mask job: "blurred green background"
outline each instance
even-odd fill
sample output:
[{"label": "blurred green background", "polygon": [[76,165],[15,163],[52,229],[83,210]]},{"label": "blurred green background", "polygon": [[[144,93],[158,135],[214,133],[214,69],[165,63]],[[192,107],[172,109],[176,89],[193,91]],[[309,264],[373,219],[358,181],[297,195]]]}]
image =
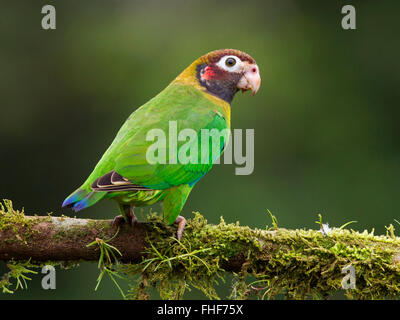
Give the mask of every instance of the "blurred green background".
[{"label": "blurred green background", "polygon": [[[243,226],[262,227],[271,223],[267,208],[276,216],[280,226],[291,228],[319,228],[314,222],[319,212],[331,226],[339,226],[351,220],[359,221],[351,227],[360,230],[375,228],[376,233],[385,233],[385,226],[399,218],[400,164],[399,88],[400,76],[399,1],[374,1],[352,2],[357,11],[357,30],[343,30],[341,8],[348,2],[334,1],[231,1],[7,1],[1,3],[0,38],[0,164],[1,172],[0,197],[13,200],[15,208],[24,208],[28,214],[44,214],[51,212],[73,216],[72,211],[59,208],[62,202],[89,174],[129,114],[160,91],[196,58],[209,51],[222,48],[236,48],[247,52],[255,58],[260,68],[262,85],[258,95],[238,94],[232,104],[232,128],[255,128],[255,171],[250,176],[235,176],[235,165],[218,165],[196,185],[184,209],[184,215],[191,219],[193,211],[200,211],[211,223],[218,223],[221,215],[228,222],[240,221]],[[47,291],[40,288],[41,275],[34,275],[28,291],[18,291],[12,296],[1,295],[0,299],[18,298],[119,299],[120,293],[107,278],[95,293],[97,270],[96,263],[83,263],[80,268],[66,271],[57,269],[57,290]],[[113,202],[103,202],[80,213],[82,218],[112,218],[117,212]],[[52,3],[57,11],[57,30],[41,29],[41,7]],[[229,280],[220,289],[222,297],[228,293]],[[187,298],[203,298],[202,294],[192,291]],[[7,270],[1,261],[0,273]]]}]

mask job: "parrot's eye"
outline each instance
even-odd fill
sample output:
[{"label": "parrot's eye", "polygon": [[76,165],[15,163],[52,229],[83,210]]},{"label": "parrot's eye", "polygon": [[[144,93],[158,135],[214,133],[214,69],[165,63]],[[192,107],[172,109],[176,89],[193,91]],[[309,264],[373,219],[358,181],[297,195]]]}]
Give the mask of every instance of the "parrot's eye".
[{"label": "parrot's eye", "polygon": [[233,58],[227,58],[225,62],[226,66],[231,67],[232,67],[236,64],[236,60]]}]

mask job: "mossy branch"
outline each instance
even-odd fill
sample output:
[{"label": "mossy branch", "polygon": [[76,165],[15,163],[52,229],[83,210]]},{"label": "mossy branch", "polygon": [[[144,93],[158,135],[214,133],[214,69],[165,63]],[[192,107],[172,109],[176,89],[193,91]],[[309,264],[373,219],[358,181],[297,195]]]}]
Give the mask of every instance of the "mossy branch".
[{"label": "mossy branch", "polygon": [[319,230],[291,230],[277,227],[277,218],[273,218],[273,228],[253,229],[237,224],[226,224],[223,220],[217,225],[210,224],[199,214],[189,220],[182,240],[178,241],[174,236],[177,226],[166,226],[155,216],[150,217],[147,222],[138,224],[133,227],[122,226],[117,234],[111,220],[97,220],[44,216],[25,216],[23,212],[15,211],[7,201],[5,207],[0,208],[0,260],[43,262],[48,261],[98,261],[101,251],[97,246],[87,246],[97,239],[111,239],[106,242],[121,253],[119,270],[127,274],[140,275],[140,283],[131,290],[131,297],[146,298],[148,288],[155,285],[164,299],[181,298],[188,286],[199,288],[210,298],[218,298],[212,284],[224,278],[223,272],[231,272],[235,274],[231,298],[247,298],[253,294],[270,298],[283,291],[289,298],[304,298],[308,296],[323,298],[341,289],[344,276],[342,269],[350,264],[356,269],[356,288],[347,290],[348,297],[367,298],[400,298],[400,238],[395,236],[393,225],[389,227],[386,235],[378,236],[366,231],[361,233],[343,228],[323,228],[323,233]]}]

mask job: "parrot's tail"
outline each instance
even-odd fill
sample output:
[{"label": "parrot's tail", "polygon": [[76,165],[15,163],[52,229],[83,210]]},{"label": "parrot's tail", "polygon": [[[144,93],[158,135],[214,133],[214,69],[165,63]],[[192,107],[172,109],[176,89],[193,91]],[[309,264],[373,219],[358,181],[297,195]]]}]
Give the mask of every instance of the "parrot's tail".
[{"label": "parrot's tail", "polygon": [[71,207],[73,211],[77,212],[93,205],[102,199],[107,193],[107,192],[88,191],[84,189],[80,188],[79,188],[64,200],[62,207]]}]

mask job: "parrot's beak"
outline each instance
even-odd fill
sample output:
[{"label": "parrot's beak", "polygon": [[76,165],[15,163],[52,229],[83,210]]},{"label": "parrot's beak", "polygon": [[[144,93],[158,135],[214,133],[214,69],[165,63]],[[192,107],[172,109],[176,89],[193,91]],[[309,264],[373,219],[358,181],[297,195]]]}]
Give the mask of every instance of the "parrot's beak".
[{"label": "parrot's beak", "polygon": [[245,71],[242,77],[239,81],[237,85],[237,88],[243,91],[243,92],[251,89],[252,91],[252,95],[254,95],[259,89],[261,83],[261,79],[258,66],[255,64],[249,64],[245,66]]}]

